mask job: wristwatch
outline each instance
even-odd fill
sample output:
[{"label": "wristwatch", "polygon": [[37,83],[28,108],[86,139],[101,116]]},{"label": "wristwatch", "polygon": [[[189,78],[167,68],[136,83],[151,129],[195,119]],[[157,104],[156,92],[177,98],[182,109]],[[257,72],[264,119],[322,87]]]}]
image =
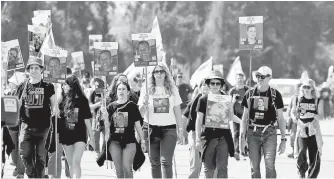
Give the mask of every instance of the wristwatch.
[{"label": "wristwatch", "polygon": [[287,141],[287,138],[281,138],[281,141]]}]

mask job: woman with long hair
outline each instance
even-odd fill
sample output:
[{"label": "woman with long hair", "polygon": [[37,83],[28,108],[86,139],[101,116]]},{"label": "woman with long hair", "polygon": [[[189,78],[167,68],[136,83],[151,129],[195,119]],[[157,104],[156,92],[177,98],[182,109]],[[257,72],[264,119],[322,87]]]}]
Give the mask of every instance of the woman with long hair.
[{"label": "woman with long hair", "polygon": [[110,119],[105,121],[106,136],[106,140],[108,145],[108,149],[115,165],[116,170],[117,178],[133,178],[133,172],[132,167],[134,160],[136,152],[136,145],[135,130],[136,130],[141,142],[141,148],[144,152],[146,149],[143,132],[141,126],[140,121],[142,118],[137,105],[133,102],[129,100],[130,87],[127,83],[123,82],[119,82],[116,86],[117,94],[117,100],[109,104],[106,111],[105,107],[101,107],[101,111],[105,118]]},{"label": "woman with long hair", "polygon": [[[308,178],[316,178],[320,171],[320,158],[322,151],[323,142],[320,127],[319,120],[323,119],[323,101],[321,101],[316,97],[315,90],[315,82],[310,79],[305,79],[302,83],[297,101],[293,104],[291,117],[297,121],[297,129],[295,143],[294,147],[295,155],[297,159],[297,165],[299,177],[305,178],[305,174],[308,170]],[[308,149],[308,160],[306,153]]]},{"label": "woman with long hair", "polygon": [[81,178],[81,161],[83,153],[85,150],[87,139],[87,130],[90,138],[89,144],[94,148],[95,145],[94,138],[91,127],[91,122],[92,115],[89,106],[88,100],[83,92],[78,79],[76,76],[71,76],[66,78],[65,82],[62,86],[62,92],[59,104],[60,114],[60,122],[59,141],[63,146],[64,152],[69,165],[70,171],[72,178]]},{"label": "woman with long hair", "polygon": [[173,81],[171,75],[166,67],[162,65],[156,65],[154,68],[149,78],[147,93],[145,85],[142,88],[138,103],[141,113],[144,118],[144,135],[149,136],[149,153],[151,165],[152,175],[153,178],[172,178],[173,176],[172,164],[174,152],[177,140],[177,133],[181,139],[182,137],[182,122],[180,105],[182,102],[178,90]]},{"label": "woman with long hair", "polygon": [[[109,93],[107,97],[107,107],[111,102],[115,102],[113,101],[117,100],[117,91],[116,87],[119,82],[124,82],[128,84],[128,79],[126,75],[122,74],[119,74],[114,77],[109,89]],[[129,100],[134,102],[135,103],[139,102],[138,101],[138,97],[130,88],[129,99]]]}]

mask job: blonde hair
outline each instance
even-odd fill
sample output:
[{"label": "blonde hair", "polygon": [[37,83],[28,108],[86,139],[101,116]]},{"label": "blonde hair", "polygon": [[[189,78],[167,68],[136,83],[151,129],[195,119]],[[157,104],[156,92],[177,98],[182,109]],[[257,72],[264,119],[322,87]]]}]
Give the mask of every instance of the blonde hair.
[{"label": "blonde hair", "polygon": [[[308,79],[307,84],[308,82],[308,85],[312,87],[312,91],[311,92],[312,98],[316,98],[317,97],[316,94],[315,82],[311,79]],[[301,99],[301,97],[305,97],[303,96],[305,95],[303,90],[303,86],[304,86],[306,85],[302,84],[299,89],[299,93],[298,98]]]},{"label": "blonde hair", "polygon": [[155,66],[149,78],[149,82],[148,80],[149,85],[149,89],[148,90],[150,95],[153,95],[156,91],[155,86],[156,88],[156,83],[154,75],[154,71],[158,66],[162,68],[165,72],[164,85],[163,85],[167,94],[171,96],[172,95],[176,92],[172,90],[174,89],[172,88],[176,85],[175,84],[169,71],[164,65],[158,64],[159,65]]}]

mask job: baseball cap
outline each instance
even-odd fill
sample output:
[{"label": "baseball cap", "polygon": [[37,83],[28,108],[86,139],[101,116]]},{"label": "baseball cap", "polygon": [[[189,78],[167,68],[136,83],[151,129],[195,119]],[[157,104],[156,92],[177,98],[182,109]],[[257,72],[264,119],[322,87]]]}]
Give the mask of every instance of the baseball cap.
[{"label": "baseball cap", "polygon": [[42,69],[44,65],[43,66],[43,62],[42,59],[41,59],[37,57],[32,56],[30,57],[29,58],[26,68],[28,70],[31,64],[32,65],[39,65]]},{"label": "baseball cap", "polygon": [[260,74],[266,76],[272,76],[272,69],[267,66],[263,66],[261,67],[257,70],[256,74]]}]

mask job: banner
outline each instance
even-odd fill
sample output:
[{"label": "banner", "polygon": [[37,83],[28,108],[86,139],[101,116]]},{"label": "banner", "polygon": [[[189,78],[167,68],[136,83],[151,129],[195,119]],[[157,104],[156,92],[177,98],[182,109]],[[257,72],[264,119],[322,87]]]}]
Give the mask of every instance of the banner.
[{"label": "banner", "polygon": [[118,43],[116,42],[95,42],[94,45],[94,75],[97,76],[104,76],[117,75],[118,71]]},{"label": "banner", "polygon": [[43,80],[44,80],[51,83],[64,83],[66,78],[67,68],[66,69],[67,60],[67,56],[68,52],[64,50],[54,49],[45,49],[44,59],[44,63],[45,69],[43,73]]},{"label": "banner", "polygon": [[263,49],[263,16],[248,16],[246,17],[239,17],[239,35],[240,39],[239,46],[239,50],[258,50]]},{"label": "banner", "polygon": [[132,40],[134,59],[134,65],[139,67],[150,66],[155,66],[158,64],[157,59],[156,41],[152,34],[148,33],[143,33],[141,34],[132,34]]},{"label": "banner", "polygon": [[229,121],[230,119],[233,114],[232,105],[232,97],[229,95],[224,95],[208,94],[207,108],[205,120],[205,127],[211,128],[228,129],[229,129]]},{"label": "banner", "polygon": [[223,65],[221,64],[216,64],[218,65],[213,65],[213,71],[217,71],[221,72],[222,75],[224,75],[223,70]]},{"label": "banner", "polygon": [[234,61],[230,68],[230,70],[226,78],[227,82],[231,84],[233,86],[237,85],[236,84],[236,74],[239,74],[240,73],[244,75],[244,81],[246,78],[246,76],[242,69],[241,62],[240,63],[240,58],[238,55]]},{"label": "banner", "polygon": [[93,53],[94,46],[94,42],[102,42],[102,35],[89,35],[89,52],[92,53]]},{"label": "banner", "polygon": [[213,61],[213,57],[211,56],[208,60],[198,67],[198,68],[193,74],[191,77],[190,82],[190,84],[194,89],[196,85],[197,85],[205,78],[209,75],[210,75],[212,71]]},{"label": "banner", "polygon": [[6,54],[5,57],[7,57],[6,61],[8,62],[7,71],[24,68],[24,64],[22,54],[20,48],[19,42],[18,39],[17,39],[9,41],[3,43],[6,43],[4,44],[5,49],[4,49]]},{"label": "banner", "polygon": [[28,25],[28,33],[29,51],[29,56],[38,56],[43,43],[46,36],[47,30],[48,29],[42,26]]},{"label": "banner", "polygon": [[84,56],[82,51],[77,51],[79,52],[72,52],[71,54],[72,60],[70,62],[70,67],[75,68],[75,69],[80,68],[82,70],[86,69],[85,68]]}]

